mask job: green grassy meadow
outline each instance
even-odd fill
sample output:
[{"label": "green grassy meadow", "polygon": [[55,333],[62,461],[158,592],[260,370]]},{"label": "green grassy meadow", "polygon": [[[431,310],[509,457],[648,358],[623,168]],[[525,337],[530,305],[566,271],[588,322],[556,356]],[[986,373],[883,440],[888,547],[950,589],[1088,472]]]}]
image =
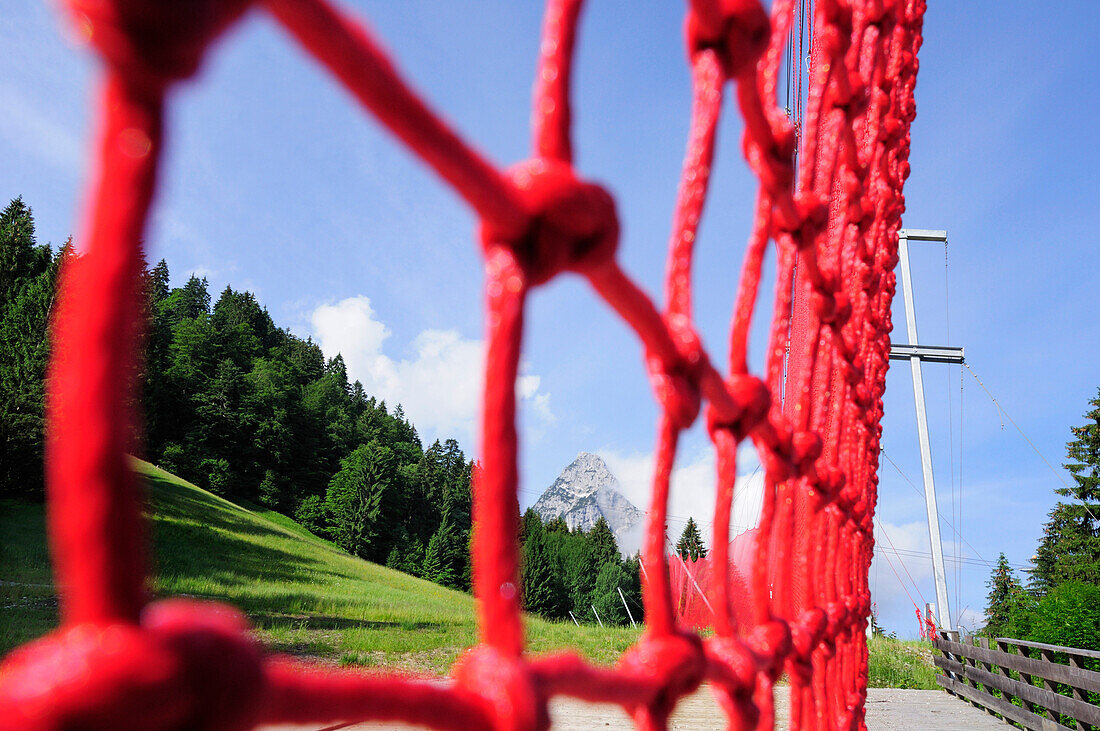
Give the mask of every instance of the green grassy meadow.
[{"label": "green grassy meadow", "polygon": [[[250,510],[213,495],[151,465],[135,460],[135,470],[147,479],[155,557],[153,589],[157,596],[185,596],[229,602],[241,608],[249,617],[259,638],[269,649],[344,664],[391,667],[438,675],[445,674],[458,656],[477,641],[473,597],[348,555],[283,515],[256,507]],[[4,502],[0,512],[0,655],[50,630],[57,624],[57,606],[45,541],[42,506]],[[526,620],[529,647],[536,653],[564,647],[575,648],[595,663],[610,664],[637,639],[638,630],[550,622],[529,615]]]},{"label": "green grassy meadow", "polygon": [[[133,467],[147,482],[155,561],[153,590],[158,597],[185,596],[229,602],[239,607],[249,616],[258,638],[271,650],[342,664],[388,667],[443,676],[461,653],[477,642],[473,597],[357,558],[312,534],[286,516],[255,506],[241,507],[137,459]],[[57,599],[52,585],[42,505],[0,502],[0,656],[57,625]],[[535,654],[559,648],[574,648],[595,663],[611,664],[638,638],[639,630],[552,622],[527,615],[528,646]],[[870,643],[870,685],[874,687],[936,688],[929,646],[876,636]]]},{"label": "green grassy meadow", "polygon": [[878,635],[869,639],[868,687],[920,689],[941,689],[935,680],[936,670],[932,660],[933,650],[929,642],[904,641]]}]

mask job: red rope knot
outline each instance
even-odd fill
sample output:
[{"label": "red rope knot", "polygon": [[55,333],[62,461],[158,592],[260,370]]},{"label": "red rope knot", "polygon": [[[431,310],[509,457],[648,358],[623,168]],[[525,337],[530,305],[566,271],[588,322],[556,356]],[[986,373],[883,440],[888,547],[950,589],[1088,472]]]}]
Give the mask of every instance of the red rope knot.
[{"label": "red rope knot", "polygon": [[864,110],[869,103],[870,97],[867,85],[858,70],[852,69],[841,69],[836,76],[836,83],[826,89],[826,103],[835,108],[841,109],[849,116],[853,116]]},{"label": "red rope knot", "polygon": [[851,515],[854,522],[858,525],[862,526],[869,516],[869,512],[870,504],[866,497],[860,497],[854,504],[851,509]]},{"label": "red rope knot", "polygon": [[834,496],[834,505],[846,515],[850,516],[853,508],[856,502],[859,498],[858,492],[854,486],[841,483],[844,486],[830,493]]},{"label": "red rope knot", "polygon": [[791,627],[791,641],[793,649],[798,659],[805,664],[810,662],[814,651],[825,636],[827,625],[826,613],[822,609],[816,607],[802,611]]},{"label": "red rope knot", "polygon": [[840,353],[845,363],[843,373],[845,380],[849,386],[854,387],[863,382],[865,376],[865,372],[863,368],[855,362],[852,356],[854,349],[845,344],[844,350]]},{"label": "red rope knot", "polygon": [[712,682],[712,689],[720,705],[731,721],[731,727],[751,728],[756,726],[760,712],[751,700],[759,667],[755,656],[741,640],[729,637],[711,637],[705,641],[705,650],[708,663],[708,677]]},{"label": "red rope knot", "polygon": [[248,634],[248,621],[236,608],[226,605],[182,599],[173,599],[154,603],[145,610],[142,621],[147,630],[157,636],[182,662],[182,674],[177,680],[177,692],[189,692],[192,699],[187,721],[181,728],[226,729],[251,728],[258,710],[264,687],[262,650]]},{"label": "red rope knot", "polygon": [[791,632],[787,622],[777,618],[773,619],[756,626],[749,635],[747,639],[747,644],[758,659],[760,669],[773,681],[778,677],[783,667],[784,659],[791,649]]},{"label": "red rope knot", "polygon": [[251,727],[262,691],[261,652],[245,632],[246,622],[234,608],[176,600],[152,605],[143,614],[142,624],[76,625],[58,631],[11,654],[0,669],[0,703],[15,729],[89,728],[136,729],[234,729]]},{"label": "red rope knot", "polygon": [[714,49],[723,65],[723,70],[728,78],[735,78],[753,71],[757,61],[767,49],[770,38],[770,23],[768,15],[759,0],[712,0],[705,9],[698,6],[706,4],[705,0],[693,2],[686,19],[685,31],[689,54],[693,56],[707,49]]},{"label": "red rope knot", "polygon": [[778,129],[772,129],[765,132],[754,133],[752,129],[747,129],[742,141],[742,150],[752,169],[758,176],[762,186],[777,203],[775,207],[777,217],[791,218],[782,202],[788,199],[794,176],[794,154],[796,143],[796,135],[793,127],[788,124]]},{"label": "red rope knot", "polygon": [[865,621],[869,615],[871,604],[869,594],[862,594],[852,595],[845,599],[845,603],[848,608],[850,616],[850,621],[854,624],[861,621]]},{"label": "red rope knot", "polygon": [[757,658],[741,639],[716,636],[706,639],[704,648],[709,663],[722,667],[721,677],[726,687],[732,687],[740,693],[751,695],[754,687],[756,674],[759,669]]},{"label": "red rope knot", "polygon": [[847,294],[842,289],[831,293],[827,291],[822,292],[814,291],[811,297],[815,313],[822,323],[828,324],[838,329],[847,323],[852,311],[850,300]]},{"label": "red rope knot", "polygon": [[824,614],[826,622],[826,627],[825,632],[827,637],[834,640],[838,637],[841,631],[847,627],[848,621],[848,610],[842,602],[828,602],[824,607]]},{"label": "red rope knot", "polygon": [[189,77],[198,69],[205,49],[223,31],[242,15],[251,0],[115,0],[67,0],[69,10],[77,25],[78,32],[98,49],[110,66],[135,88],[158,94],[171,82]]},{"label": "red rope knot", "polygon": [[829,207],[828,199],[811,190],[801,192],[796,198],[793,215],[785,209],[780,207],[776,207],[776,224],[779,230],[791,234],[796,243],[801,249],[813,245],[815,234],[824,228],[828,219]]},{"label": "red rope knot", "polygon": [[721,430],[729,430],[739,443],[759,424],[767,418],[771,404],[771,394],[766,384],[758,377],[747,374],[734,374],[725,380],[726,390],[735,407],[734,413],[724,413],[712,402],[708,403],[706,415],[708,433],[713,437],[715,433]]},{"label": "red rope knot", "polygon": [[676,427],[681,430],[690,428],[697,417],[701,406],[701,397],[699,384],[702,373],[708,361],[700,339],[686,316],[673,313],[663,317],[676,350],[675,359],[668,363],[657,351],[647,350],[646,363],[655,397]]},{"label": "red rope knot", "polygon": [[845,472],[840,468],[834,466],[830,466],[818,471],[819,481],[819,489],[829,496],[838,496],[843,489],[847,480]]},{"label": "red rope knot", "polygon": [[854,390],[853,395],[856,406],[863,410],[869,410],[874,406],[875,399],[869,387],[864,383],[860,383]]},{"label": "red rope knot", "polygon": [[801,473],[805,473],[812,467],[815,460],[821,455],[823,446],[821,438],[816,432],[808,431],[800,431],[792,434],[791,445],[791,459]]},{"label": "red rope knot", "polygon": [[487,717],[493,719],[494,727],[500,731],[528,731],[549,729],[550,721],[545,695],[539,686],[535,675],[520,658],[505,654],[489,646],[481,645],[472,649],[459,659],[453,669],[452,676],[460,687],[482,699]]},{"label": "red rope knot", "polygon": [[676,632],[672,634],[658,636],[644,635],[639,642],[622,656],[617,667],[629,676],[645,678],[651,682],[655,681],[658,689],[653,697],[645,704],[631,709],[636,716],[641,712],[653,720],[660,721],[657,727],[664,727],[663,723],[673,711],[678,699],[695,691],[706,676],[707,662],[702,640],[695,633]]},{"label": "red rope knot", "polygon": [[526,230],[516,236],[494,226],[488,222],[483,222],[480,234],[484,248],[503,245],[511,249],[533,285],[543,284],[564,270],[584,273],[610,261],[616,252],[619,236],[619,225],[613,197],[600,186],[579,180],[570,165],[559,161],[541,158],[536,158],[519,163],[508,170],[507,175],[528,211],[529,221]]}]

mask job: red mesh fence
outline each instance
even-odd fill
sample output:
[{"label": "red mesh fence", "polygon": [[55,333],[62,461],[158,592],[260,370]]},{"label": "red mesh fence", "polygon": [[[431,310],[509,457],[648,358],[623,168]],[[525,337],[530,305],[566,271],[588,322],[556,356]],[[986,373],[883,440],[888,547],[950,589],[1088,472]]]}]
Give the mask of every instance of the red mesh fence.
[{"label": "red mesh fence", "polygon": [[[0,671],[0,726],[15,728],[246,728],[259,723],[398,720],[442,728],[536,729],[548,725],[547,700],[558,694],[619,704],[645,729],[662,728],[678,700],[707,680],[734,727],[771,727],[773,684],[784,671],[790,677],[791,728],[861,727],[865,694],[869,564],[897,233],[903,201],[923,0],[816,0],[812,18],[812,54],[795,170],[796,133],[775,100],[795,2],[776,0],[769,15],[757,0],[691,0],[685,34],[694,88],[691,130],[671,235],[663,309],[617,265],[618,222],[612,196],[579,176],[572,163],[569,90],[580,0],[548,0],[535,88],[533,157],[506,170],[496,168],[449,128],[406,84],[363,25],[325,0],[267,0],[257,3],[407,146],[458,191],[479,216],[485,265],[488,342],[479,471],[474,488],[473,582],[482,641],[457,663],[448,685],[395,675],[324,669],[262,652],[233,608],[178,599],[148,604],[140,491],[124,456],[133,449],[140,244],[156,183],[166,95],[175,82],[194,73],[210,43],[251,5],[247,0],[67,0],[72,16],[107,62],[100,92],[97,161],[80,257],[64,270],[48,404],[48,524],[61,602],[61,629],[9,655]],[[657,427],[656,466],[642,557],[648,570],[645,634],[614,668],[592,667],[575,655],[526,656],[518,595],[516,389],[527,292],[566,270],[580,274],[639,337],[661,414]],[[708,588],[714,631],[706,640],[678,625],[664,547],[666,504],[678,438],[706,403],[705,420],[717,454],[715,536],[728,537],[738,443],[751,438],[766,472],[764,498],[750,573],[733,582],[729,571],[714,571]],[[734,308],[726,367],[711,359],[692,326],[691,264],[715,146],[715,130],[727,81],[746,124],[742,150],[761,185]],[[769,241],[777,252],[776,294],[765,373],[748,373],[747,339]],[[709,562],[730,566],[728,541],[718,539]]]}]

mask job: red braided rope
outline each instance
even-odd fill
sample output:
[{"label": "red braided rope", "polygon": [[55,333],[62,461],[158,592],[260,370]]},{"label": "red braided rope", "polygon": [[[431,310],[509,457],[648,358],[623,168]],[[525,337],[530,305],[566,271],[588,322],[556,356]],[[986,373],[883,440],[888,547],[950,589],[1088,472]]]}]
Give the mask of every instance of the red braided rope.
[{"label": "red braided rope", "polygon": [[[398,720],[441,728],[537,729],[548,726],[547,700],[556,693],[621,704],[642,728],[663,728],[678,699],[708,680],[735,728],[773,725],[772,686],[784,670],[791,679],[791,727],[862,727],[867,670],[868,582],[897,235],[902,208],[924,0],[816,0],[813,16],[809,83],[796,172],[793,131],[775,101],[794,0],[775,0],[770,19],[757,0],[691,0],[685,26],[694,92],[691,129],[673,222],[663,312],[617,265],[618,224],[613,200],[602,188],[582,181],[572,166],[569,87],[581,0],[548,0],[539,60],[533,120],[535,157],[501,172],[454,133],[408,86],[362,25],[323,0],[265,0],[264,7],[375,116],[457,190],[481,218],[485,261],[488,340],[480,463],[474,486],[473,582],[483,642],[457,663],[450,686],[389,675],[317,669],[286,658],[262,656],[236,611],[216,604],[172,601],[147,604],[139,489],[126,465],[133,430],[140,248],[162,149],[162,102],[171,83],[194,73],[211,41],[246,10],[247,0],[68,0],[108,65],[101,97],[98,165],[84,237],[87,252],[64,270],[49,394],[48,488],[50,537],[62,603],[62,629],[11,654],[0,669],[0,728],[247,728],[258,723]],[[659,406],[656,469],[644,544],[646,632],[615,669],[594,668],[570,653],[526,658],[519,602],[516,524],[518,484],[515,389],[527,292],[564,271],[579,272],[639,336]],[[751,574],[748,616],[735,616],[728,570],[715,572],[712,594],[716,634],[705,642],[676,625],[663,542],[669,485],[679,434],[694,422],[704,401],[718,466],[713,562],[725,567],[738,444],[751,437],[765,469],[765,490]],[[692,324],[692,258],[707,190],[725,81],[733,79],[745,129],[743,150],[761,186],[733,312],[728,374],[723,375],[708,356]],[[776,297],[764,377],[747,374],[747,340],[768,243],[778,250]]]}]

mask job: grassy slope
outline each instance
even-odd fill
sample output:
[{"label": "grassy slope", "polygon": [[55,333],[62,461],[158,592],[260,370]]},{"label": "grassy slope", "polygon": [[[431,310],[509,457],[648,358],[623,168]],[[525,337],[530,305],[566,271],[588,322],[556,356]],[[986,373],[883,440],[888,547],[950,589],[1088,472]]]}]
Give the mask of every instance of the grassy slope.
[{"label": "grassy slope", "polygon": [[[135,460],[135,469],[148,480],[157,565],[153,588],[159,596],[188,595],[227,601],[243,609],[250,617],[259,637],[273,650],[362,665],[381,665],[437,674],[444,674],[460,653],[477,641],[472,597],[353,557],[283,516],[253,505],[251,511],[206,492],[146,463]],[[0,655],[56,626],[57,600],[52,587],[41,506],[0,502]],[[573,646],[597,663],[610,663],[637,638],[637,631],[548,622],[531,616],[527,621],[529,645],[534,652]],[[935,688],[930,651],[926,645],[875,637],[870,646],[870,684],[874,687]]]},{"label": "grassy slope", "polygon": [[932,649],[929,643],[913,641],[903,641],[881,636],[874,636],[869,643],[869,687],[878,687],[922,689],[939,689],[940,687],[935,681],[936,670],[932,660]]},{"label": "grassy slope", "polygon": [[[459,654],[477,641],[473,599],[464,594],[352,557],[278,513],[242,508],[143,462],[135,461],[135,469],[148,480],[157,566],[153,586],[157,596],[186,595],[227,601],[245,610],[263,641],[273,650],[363,665],[384,665],[437,674],[444,674]],[[57,620],[57,604],[51,582],[41,506],[3,503],[0,512],[0,654],[54,627]],[[527,620],[530,647],[535,653],[569,645],[599,663],[610,663],[637,638],[637,631],[553,623],[532,617]]]}]

